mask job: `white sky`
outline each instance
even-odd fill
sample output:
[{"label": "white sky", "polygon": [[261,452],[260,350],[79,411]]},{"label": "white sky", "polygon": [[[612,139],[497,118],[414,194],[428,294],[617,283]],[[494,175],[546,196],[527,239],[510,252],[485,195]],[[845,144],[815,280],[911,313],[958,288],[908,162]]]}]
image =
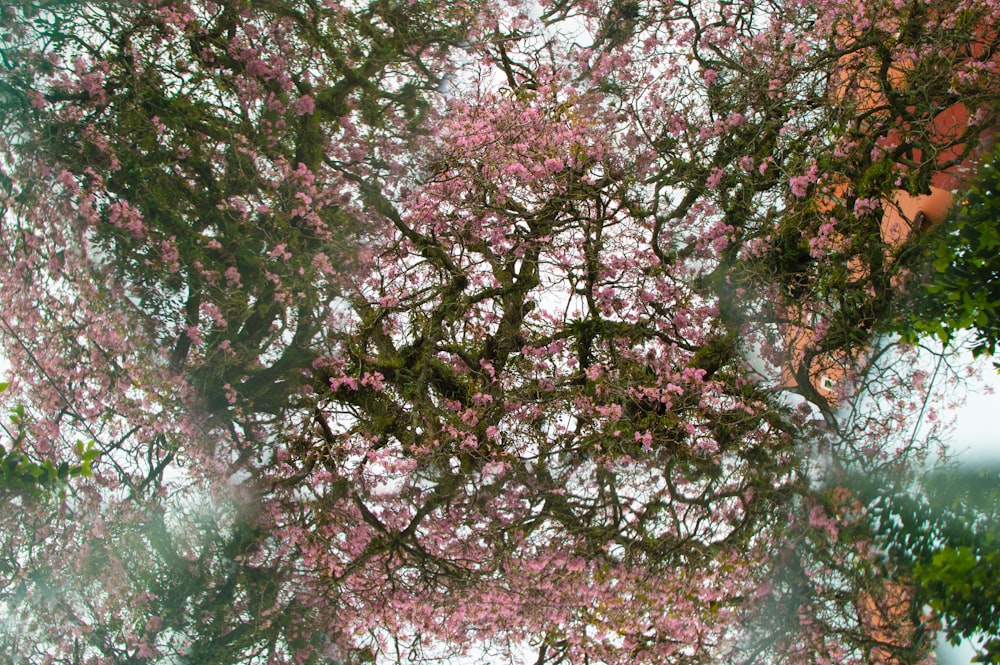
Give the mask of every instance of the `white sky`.
[{"label": "white sky", "polygon": [[987,362],[979,370],[986,388],[992,388],[992,395],[988,389],[977,386],[971,387],[966,403],[959,411],[955,430],[950,437],[950,448],[958,457],[958,461],[964,464],[1000,463],[1000,376]]}]

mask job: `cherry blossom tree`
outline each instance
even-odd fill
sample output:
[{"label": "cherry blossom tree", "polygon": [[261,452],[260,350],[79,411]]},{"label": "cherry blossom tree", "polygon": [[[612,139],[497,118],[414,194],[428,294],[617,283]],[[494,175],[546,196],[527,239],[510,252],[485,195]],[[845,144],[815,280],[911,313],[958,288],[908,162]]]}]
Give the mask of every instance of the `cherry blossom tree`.
[{"label": "cherry blossom tree", "polygon": [[[14,660],[69,663],[298,663],[484,657],[493,662],[918,662],[926,656],[930,624],[916,609],[889,610],[906,580],[888,580],[862,504],[837,482],[841,475],[901,468],[922,457],[934,431],[914,436],[928,384],[906,349],[882,338],[913,252],[883,235],[881,219],[896,189],[921,195],[935,175],[961,166],[997,120],[997,7],[986,0],[935,6],[902,2],[614,2],[489,3],[145,0],[30,2],[3,10],[0,86],[3,203],[2,334],[17,400],[30,406],[20,447],[27,459],[75,460],[77,440],[93,441],[100,455],[60,501],[21,501],[3,516],[4,647]],[[962,103],[968,122],[941,128],[941,112]]]}]

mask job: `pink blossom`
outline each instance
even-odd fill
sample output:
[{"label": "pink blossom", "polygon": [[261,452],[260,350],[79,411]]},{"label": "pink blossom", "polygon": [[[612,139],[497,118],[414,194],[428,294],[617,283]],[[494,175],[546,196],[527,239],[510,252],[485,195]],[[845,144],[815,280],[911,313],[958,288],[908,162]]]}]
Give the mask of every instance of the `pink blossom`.
[{"label": "pink blossom", "polygon": [[634,436],[635,440],[641,442],[642,447],[645,452],[649,452],[652,448],[653,438],[652,433],[647,430],[644,433],[636,432]]},{"label": "pink blossom", "polygon": [[818,169],[815,165],[811,165],[807,172],[803,175],[790,178],[789,182],[793,195],[800,198],[806,196],[808,185],[817,181],[818,177]]},{"label": "pink blossom", "polygon": [[384,386],[384,377],[381,373],[376,371],[377,372],[365,372],[360,383],[363,385],[371,388],[376,391],[382,390]]},{"label": "pink blossom", "polygon": [[301,115],[310,115],[314,113],[315,109],[315,103],[313,98],[308,95],[304,95],[297,98],[293,103],[292,108],[295,113]]},{"label": "pink blossom", "polygon": [[258,77],[263,77],[269,74],[271,71],[270,67],[262,60],[258,58],[252,58],[246,62],[246,71],[249,76]]},{"label": "pink blossom", "polygon": [[879,201],[867,198],[859,198],[855,202],[854,211],[855,216],[861,217],[874,211],[879,207],[880,203]]},{"label": "pink blossom", "polygon": [[242,288],[241,276],[237,268],[232,265],[225,270],[224,275],[227,281],[228,286],[234,288]]},{"label": "pink blossom", "polygon": [[809,525],[813,527],[822,529],[832,541],[836,539],[839,531],[837,522],[835,519],[828,517],[822,505],[814,505],[810,511],[809,516]]},{"label": "pink blossom", "polygon": [[286,261],[292,258],[292,254],[286,248],[286,244],[277,244],[272,250],[269,254],[269,258],[278,258],[284,261]]},{"label": "pink blossom", "polygon": [[144,639],[139,642],[138,647],[135,652],[135,657],[137,658],[144,659],[153,658],[159,655],[159,651],[151,644],[146,640]]},{"label": "pink blossom", "polygon": [[513,162],[504,167],[504,172],[510,175],[523,179],[527,179],[530,177],[530,173],[526,167],[519,162]]}]

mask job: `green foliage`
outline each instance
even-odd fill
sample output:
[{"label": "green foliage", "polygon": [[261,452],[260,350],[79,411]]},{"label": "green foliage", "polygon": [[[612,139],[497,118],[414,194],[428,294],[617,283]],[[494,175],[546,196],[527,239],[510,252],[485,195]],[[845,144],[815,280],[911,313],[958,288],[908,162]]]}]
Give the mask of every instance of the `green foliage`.
[{"label": "green foliage", "polygon": [[932,335],[944,342],[952,342],[959,331],[970,330],[975,332],[974,355],[994,354],[1000,337],[1000,196],[1000,150],[996,150],[977,178],[959,202],[950,218],[927,236],[924,240],[922,283],[907,306],[907,311],[899,322],[899,331],[911,341],[923,335]]},{"label": "green foliage", "polygon": [[929,606],[944,619],[949,641],[956,645],[964,638],[986,637],[977,662],[1000,663],[1000,526],[996,523],[1000,508],[1000,469],[937,472],[925,478],[917,495],[909,487],[879,496],[870,506],[878,541],[885,548],[893,565],[915,583],[918,601]]},{"label": "green foliage", "polygon": [[987,637],[977,662],[1000,663],[1000,525],[996,522],[1000,512],[1000,472],[996,468],[976,471],[935,474],[927,483],[929,501],[942,527],[943,545],[927,559],[916,562],[914,571],[922,596],[933,609],[947,619],[948,638],[953,643],[980,634]]},{"label": "green foliage", "polygon": [[[75,453],[80,463],[72,464],[66,461],[56,461],[52,459],[34,460],[23,451],[23,444],[26,437],[26,416],[24,406],[19,404],[10,410],[10,422],[16,428],[7,447],[0,443],[0,496],[11,494],[19,495],[40,496],[55,492],[61,495],[65,492],[67,482],[74,478],[92,476],[91,463],[100,455],[100,451],[96,449],[93,441],[86,443],[78,440]],[[0,392],[6,391],[8,383],[0,383]]]},{"label": "green foliage", "polygon": [[921,591],[932,608],[947,619],[948,638],[951,643],[958,644],[961,639],[984,633],[987,637],[976,662],[1000,663],[1000,546],[1000,542],[993,538],[987,538],[980,547],[945,547],[936,552],[929,563],[916,565],[915,572]]}]

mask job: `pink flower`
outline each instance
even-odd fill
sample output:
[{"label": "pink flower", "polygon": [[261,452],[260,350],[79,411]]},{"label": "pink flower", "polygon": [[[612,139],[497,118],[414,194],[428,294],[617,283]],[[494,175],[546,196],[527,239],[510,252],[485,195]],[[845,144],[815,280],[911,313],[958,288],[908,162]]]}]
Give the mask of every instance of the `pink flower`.
[{"label": "pink flower", "polygon": [[159,654],[158,650],[153,646],[149,644],[146,640],[141,640],[135,653],[136,658],[153,658]]},{"label": "pink flower", "polygon": [[158,616],[153,615],[148,618],[145,628],[146,632],[154,633],[159,631],[162,626],[162,619]]},{"label": "pink flower", "polygon": [[800,198],[806,196],[808,185],[818,180],[818,168],[814,163],[804,175],[792,177],[789,182],[793,195]]},{"label": "pink flower", "polygon": [[265,62],[257,58],[253,58],[246,63],[246,71],[248,75],[255,77],[261,77],[270,73],[270,69]]},{"label": "pink flower", "polygon": [[175,236],[171,236],[168,240],[161,241],[161,246],[162,258],[166,268],[171,272],[176,272],[180,270],[180,254],[175,242]]},{"label": "pink flower", "polygon": [[526,167],[518,161],[513,163],[509,164],[504,168],[504,172],[515,177],[528,178],[530,174]]},{"label": "pink flower", "polygon": [[860,217],[876,210],[880,204],[877,200],[868,198],[858,198],[855,203],[854,208],[854,212],[855,216]]},{"label": "pink flower", "polygon": [[238,270],[233,265],[226,269],[224,275],[227,280],[228,286],[238,288],[242,287],[241,280],[241,276]]},{"label": "pink flower", "polygon": [[838,537],[838,525],[836,520],[827,516],[823,506],[817,505],[810,510],[809,519],[809,525],[812,527],[822,529],[832,541]]},{"label": "pink flower", "polygon": [[279,258],[286,261],[292,257],[292,253],[288,252],[285,244],[278,244],[269,254],[269,258]]},{"label": "pink flower", "polygon": [[547,158],[544,163],[546,170],[552,173],[556,173],[560,171],[564,168],[564,164],[562,160],[557,158]]},{"label": "pink flower", "polygon": [[647,452],[651,451],[652,447],[653,439],[651,432],[647,431],[641,434],[638,432],[635,433],[634,437],[636,441],[641,441],[641,444],[644,451]]},{"label": "pink flower", "polygon": [[714,168],[712,172],[709,176],[706,181],[706,185],[708,188],[713,190],[717,188],[722,179],[725,174],[724,170],[719,168]]},{"label": "pink flower", "polygon": [[364,386],[369,387],[376,391],[382,390],[384,386],[384,377],[381,373],[377,372],[365,372],[362,378],[361,384]]},{"label": "pink flower", "polygon": [[794,177],[790,179],[790,184],[793,195],[800,198],[806,196],[808,182],[805,178],[800,176],[801,177]]},{"label": "pink flower", "polygon": [[303,95],[295,100],[292,105],[292,108],[295,113],[301,115],[310,115],[314,113],[315,109],[315,103],[313,98],[308,95]]}]

